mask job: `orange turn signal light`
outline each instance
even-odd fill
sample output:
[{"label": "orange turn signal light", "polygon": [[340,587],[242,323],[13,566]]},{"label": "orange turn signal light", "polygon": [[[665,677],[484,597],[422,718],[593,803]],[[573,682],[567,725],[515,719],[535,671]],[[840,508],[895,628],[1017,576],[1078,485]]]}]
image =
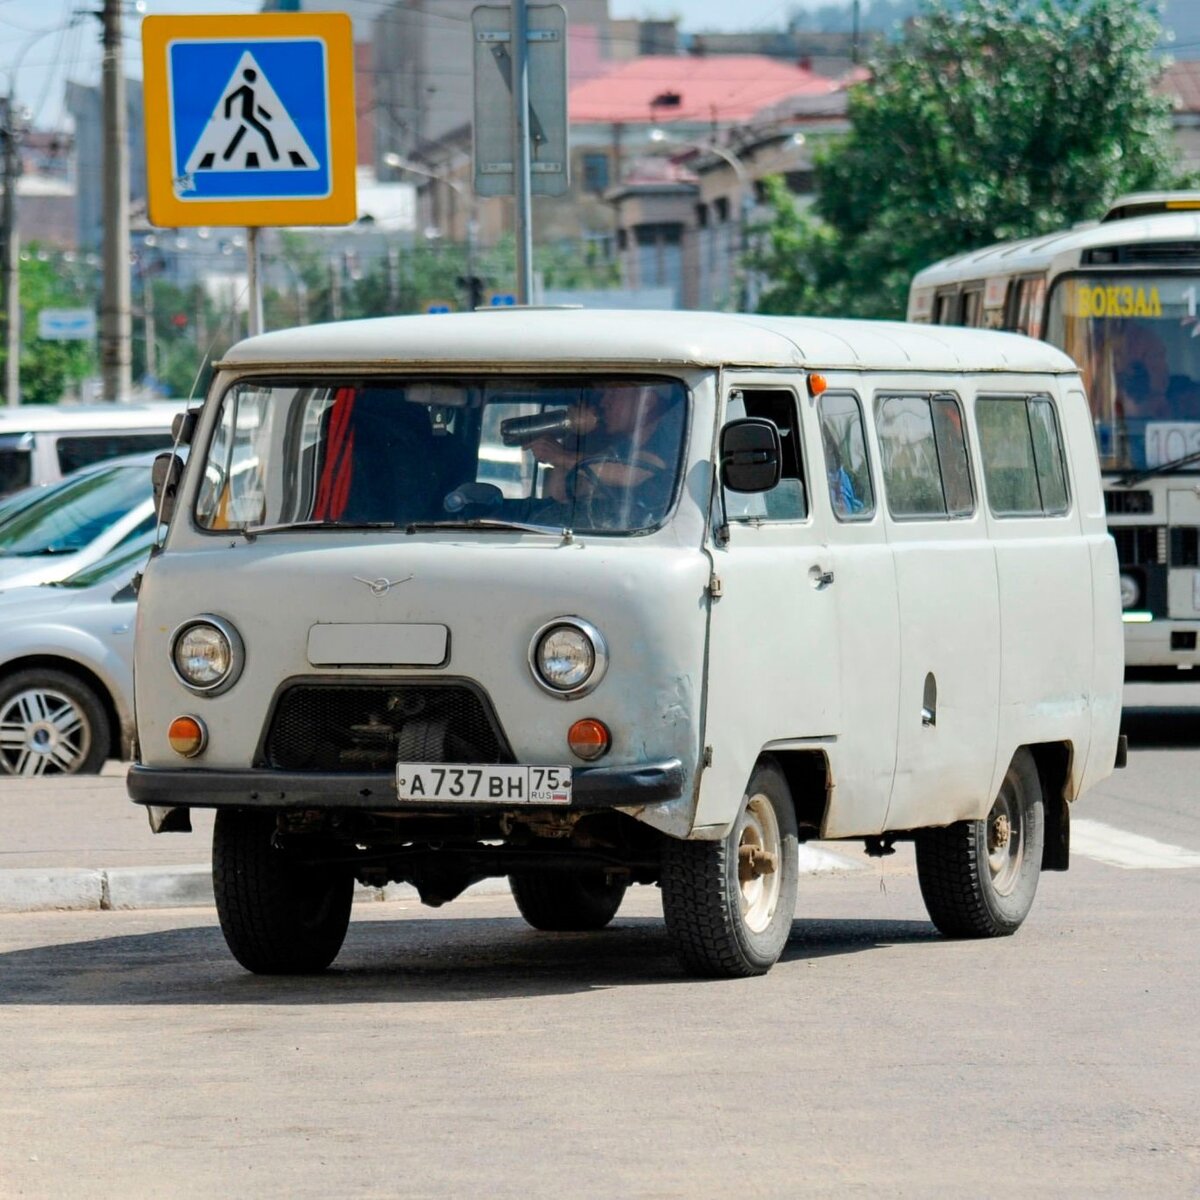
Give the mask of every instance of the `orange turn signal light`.
[{"label": "orange turn signal light", "polygon": [[194,757],[202,752],[207,742],[207,731],[203,722],[193,716],[179,716],[172,720],[168,730],[168,740],[173,750],[185,757]]},{"label": "orange turn signal light", "polygon": [[822,374],[813,373],[808,376],[807,383],[810,396],[815,398],[823,393],[827,390],[828,384],[826,379]]},{"label": "orange turn signal light", "polygon": [[572,752],[578,757],[586,761],[596,760],[605,754],[611,745],[611,735],[609,730],[600,720],[586,718],[575,722],[568,731],[568,743]]}]

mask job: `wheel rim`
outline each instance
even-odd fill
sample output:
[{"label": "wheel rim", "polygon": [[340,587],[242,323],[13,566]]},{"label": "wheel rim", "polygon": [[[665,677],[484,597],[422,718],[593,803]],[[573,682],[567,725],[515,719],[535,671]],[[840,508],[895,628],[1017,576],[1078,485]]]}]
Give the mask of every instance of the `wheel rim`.
[{"label": "wheel rim", "polygon": [[994,889],[1000,895],[1009,895],[1017,883],[1024,857],[1025,831],[1021,806],[1006,780],[985,822],[988,867]]},{"label": "wheel rim", "polygon": [[0,710],[0,766],[8,774],[25,777],[74,773],[87,758],[91,746],[91,732],[84,714],[74,701],[63,693],[52,689],[40,688],[18,692]]},{"label": "wheel rim", "polygon": [[738,844],[738,868],[741,915],[746,926],[756,934],[767,930],[775,914],[782,885],[782,840],[774,808],[767,795],[757,794],[749,798]]}]

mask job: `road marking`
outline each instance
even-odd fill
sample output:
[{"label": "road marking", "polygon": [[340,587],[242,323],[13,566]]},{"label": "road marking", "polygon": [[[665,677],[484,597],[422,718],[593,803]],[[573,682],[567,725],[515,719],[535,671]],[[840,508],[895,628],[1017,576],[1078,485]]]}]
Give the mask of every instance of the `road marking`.
[{"label": "road marking", "polygon": [[1070,835],[1071,852],[1104,863],[1126,869],[1165,869],[1200,868],[1200,852],[1190,850],[1131,833],[1095,821],[1072,819]]}]

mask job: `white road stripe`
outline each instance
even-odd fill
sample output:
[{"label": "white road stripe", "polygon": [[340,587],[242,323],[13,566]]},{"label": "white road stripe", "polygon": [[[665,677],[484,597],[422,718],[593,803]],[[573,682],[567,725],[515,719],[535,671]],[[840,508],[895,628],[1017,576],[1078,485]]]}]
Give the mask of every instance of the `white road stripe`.
[{"label": "white road stripe", "polygon": [[1070,844],[1072,855],[1078,854],[1106,864],[1128,869],[1163,869],[1200,868],[1200,852],[1190,850],[1131,833],[1091,820],[1071,819]]}]

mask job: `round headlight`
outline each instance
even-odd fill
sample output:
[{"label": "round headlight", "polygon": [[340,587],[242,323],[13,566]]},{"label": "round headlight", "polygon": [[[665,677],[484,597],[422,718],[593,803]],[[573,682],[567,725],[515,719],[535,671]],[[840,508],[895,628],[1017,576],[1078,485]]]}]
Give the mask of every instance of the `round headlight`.
[{"label": "round headlight", "polygon": [[1132,574],[1122,573],[1119,580],[1121,605],[1123,609],[1130,609],[1139,602],[1141,593],[1138,581]]},{"label": "round headlight", "polygon": [[242,666],[242,648],[240,638],[232,626],[218,618],[204,616],[182,626],[173,637],[172,658],[174,668],[180,680],[191,690],[211,694],[225,690],[235,682]]},{"label": "round headlight", "polygon": [[530,648],[530,664],[535,680],[546,689],[566,699],[589,693],[601,679],[607,664],[607,652],[603,637],[595,627],[579,618],[564,618],[544,626],[535,635]]}]

